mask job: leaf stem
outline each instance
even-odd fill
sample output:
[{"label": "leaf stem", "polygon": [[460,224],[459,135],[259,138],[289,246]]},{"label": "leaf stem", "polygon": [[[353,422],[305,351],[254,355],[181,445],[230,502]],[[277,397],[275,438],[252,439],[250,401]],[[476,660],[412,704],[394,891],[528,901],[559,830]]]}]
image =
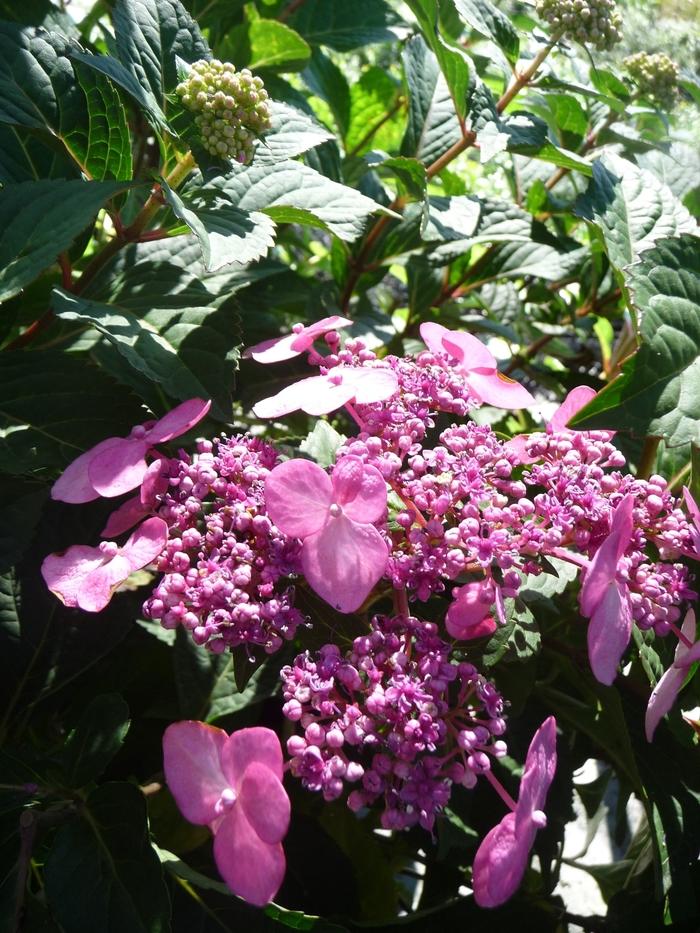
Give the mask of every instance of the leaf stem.
[{"label": "leaf stem", "polygon": [[661,440],[661,436],[646,436],[636,474],[637,479],[648,479],[655,467],[658,449]]}]

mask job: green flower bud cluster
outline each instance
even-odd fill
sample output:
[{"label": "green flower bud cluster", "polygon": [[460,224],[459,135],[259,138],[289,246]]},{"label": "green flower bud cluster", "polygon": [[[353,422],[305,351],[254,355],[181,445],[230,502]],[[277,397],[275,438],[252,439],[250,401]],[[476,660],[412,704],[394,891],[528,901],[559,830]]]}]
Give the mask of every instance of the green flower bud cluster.
[{"label": "green flower bud cluster", "polygon": [[210,153],[220,158],[229,158],[244,164],[249,163],[253,156],[256,139],[260,133],[271,127],[269,99],[261,78],[252,75],[248,68],[237,72],[233,64],[215,59],[211,61],[200,60],[194,63],[188,77],[177,86],[176,91],[186,109],[198,113],[194,121],[199,130],[203,146]]},{"label": "green flower bud cluster", "polygon": [[655,102],[666,109],[671,109],[675,104],[678,91],[678,84],[679,70],[675,62],[663,53],[652,54],[644,52],[639,52],[625,58],[623,63],[630,76],[637,86],[641,95]]},{"label": "green flower bud cluster", "polygon": [[539,16],[549,24],[552,33],[565,36],[582,44],[590,44],[600,51],[609,49],[622,38],[621,28],[622,18],[616,7],[615,0],[536,0],[536,10]]}]

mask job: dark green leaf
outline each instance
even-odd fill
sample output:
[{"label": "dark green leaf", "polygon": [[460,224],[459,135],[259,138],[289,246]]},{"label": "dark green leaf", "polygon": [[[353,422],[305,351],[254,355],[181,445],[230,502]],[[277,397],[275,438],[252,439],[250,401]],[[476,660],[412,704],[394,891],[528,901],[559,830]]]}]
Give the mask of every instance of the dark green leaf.
[{"label": "dark green leaf", "polygon": [[519,56],[519,39],[516,31],[508,18],[488,0],[454,0],[456,9],[467,25],[484,37],[492,40],[502,49],[513,66],[517,61]]},{"label": "dark green leaf", "polygon": [[650,435],[663,437],[669,446],[700,441],[700,401],[700,239],[685,234],[677,239],[660,240],[629,271],[627,279],[634,305],[640,313],[641,347],[624,365],[621,375],[606,387],[571,422],[577,427],[623,429],[641,437]]},{"label": "dark green leaf", "polygon": [[[239,654],[243,663],[249,666],[253,671],[242,690],[238,689],[234,668],[234,659],[229,656],[226,664],[220,672],[211,692],[210,705],[205,719],[209,722],[214,722],[226,716],[239,712],[249,706],[274,695],[280,688],[279,670],[283,663],[279,653],[256,667],[243,656]],[[283,657],[287,660],[283,650]]]},{"label": "dark green leaf", "polygon": [[49,852],[45,867],[46,894],[53,913],[64,928],[72,933],[92,933],[96,930],[136,933],[169,933],[170,906],[160,863],[149,842],[145,799],[137,786],[125,783],[108,783],[90,793],[80,816],[59,831]]},{"label": "dark green leaf", "polygon": [[121,747],[130,725],[128,706],[119,694],[100,694],[93,698],[84,711],[74,730],[70,733],[63,749],[62,762],[68,784],[71,788],[80,788],[99,777]]},{"label": "dark green leaf", "polygon": [[98,180],[109,178],[120,180],[130,180],[132,176],[131,142],[124,109],[118,94],[109,78],[77,61],[74,65],[76,75],[86,97],[89,122],[86,140],[82,149],[70,133],[66,137],[74,152],[80,152],[80,164],[88,177]]},{"label": "dark green leaf", "polygon": [[309,88],[329,105],[338,128],[340,137],[345,137],[349,120],[350,106],[350,91],[348,83],[340,68],[326,55],[318,48],[313,48],[311,60],[303,76]]},{"label": "dark green leaf", "polygon": [[293,107],[274,101],[271,105],[271,117],[272,127],[260,140],[255,150],[254,165],[272,164],[293,158],[333,138],[332,134],[310,117]]},{"label": "dark green leaf", "polygon": [[46,487],[35,483],[25,482],[14,477],[0,486],[0,573],[4,573],[18,561],[31,541],[48,494]]},{"label": "dark green leaf", "polygon": [[309,45],[298,33],[285,24],[271,19],[254,18],[230,31],[222,48],[218,50],[223,58],[236,62],[238,67],[247,67],[252,70],[267,69],[277,70],[285,72],[298,71],[306,65],[311,53]]},{"label": "dark green leaf", "polygon": [[[57,259],[58,255],[69,247],[75,238],[90,222],[105,203],[116,194],[127,190],[128,184],[116,182],[85,182],[78,180],[43,180],[6,187],[0,193],[0,302],[19,292]],[[66,211],[67,203],[72,207]]]},{"label": "dark green leaf", "polygon": [[461,131],[449,90],[441,71],[436,57],[420,36],[414,36],[407,44],[402,54],[405,75],[409,93],[407,126],[401,146],[401,155],[414,156],[425,164],[431,164],[461,138]]},{"label": "dark green leaf", "polygon": [[370,44],[389,41],[396,38],[390,28],[397,20],[396,16],[385,0],[355,0],[350,4],[345,0],[306,0],[289,20],[289,25],[293,27],[305,40],[313,45],[324,45],[339,51],[347,51]]},{"label": "dark green leaf", "polygon": [[422,201],[426,194],[427,178],[425,166],[417,159],[400,156],[386,159],[376,166],[382,170],[388,170],[399,180],[401,193],[414,200]]},{"label": "dark green leaf", "polygon": [[384,69],[374,66],[363,72],[359,80],[353,83],[350,89],[350,121],[344,141],[346,152],[359,155],[371,147],[387,150],[393,149],[392,138],[397,136],[398,127],[387,121],[387,115],[393,111],[400,89]]}]

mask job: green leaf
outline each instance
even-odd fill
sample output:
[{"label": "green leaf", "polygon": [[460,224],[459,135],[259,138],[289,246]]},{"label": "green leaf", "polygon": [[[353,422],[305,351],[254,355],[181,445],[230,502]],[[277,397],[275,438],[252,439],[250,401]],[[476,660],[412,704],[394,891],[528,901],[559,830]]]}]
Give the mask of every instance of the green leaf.
[{"label": "green leaf", "polygon": [[298,450],[306,454],[323,468],[331,467],[335,462],[337,449],[348,439],[338,432],[326,421],[318,419],[313,429],[301,443]]},{"label": "green leaf", "polygon": [[363,72],[359,80],[353,83],[350,89],[350,117],[349,126],[344,141],[346,152],[359,155],[370,147],[388,150],[392,148],[392,137],[396,135],[395,129],[390,122],[386,122],[387,114],[391,113],[399,95],[399,88],[385,70],[376,66],[373,66]]},{"label": "green leaf", "polygon": [[14,573],[4,572],[0,576],[0,628],[5,646],[6,655],[10,656],[19,643],[21,633],[19,607],[19,590]]},{"label": "green leaf", "polygon": [[397,17],[385,0],[354,0],[351,4],[344,0],[306,0],[287,22],[311,45],[324,45],[339,51],[348,51],[375,43],[385,42],[394,40],[395,36],[390,27],[397,22]]},{"label": "green leaf", "polygon": [[49,851],[45,866],[46,895],[53,914],[62,926],[73,933],[94,933],[95,929],[127,931],[131,933],[169,933],[170,905],[160,862],[149,841],[145,798],[135,785],[124,783],[107,783],[90,794],[79,816],[59,831]]},{"label": "green leaf", "polygon": [[411,314],[418,320],[424,320],[434,302],[441,292],[444,281],[443,271],[432,264],[427,257],[420,255],[414,255],[409,257],[406,267],[408,290],[408,303]]},{"label": "green leaf", "polygon": [[325,228],[343,240],[350,241],[357,239],[364,230],[367,218],[376,211],[387,212],[380,205],[356,190],[334,182],[305,165],[289,160],[270,166],[235,167],[228,175],[209,181],[210,186],[219,188],[235,206],[247,211],[262,210],[278,222],[304,223]]},{"label": "green leaf", "polygon": [[348,83],[341,69],[326,55],[318,48],[314,48],[309,65],[305,71],[303,76],[309,89],[328,104],[338,128],[340,137],[345,137],[349,121],[350,103],[350,91]]},{"label": "green leaf", "polygon": [[[241,711],[247,707],[275,695],[280,689],[279,671],[283,663],[288,662],[287,656],[282,648],[282,658],[279,653],[260,664],[248,679],[243,691],[238,689],[234,668],[234,660],[229,655],[226,665],[220,672],[211,692],[210,704],[206,718],[206,722],[214,722],[224,717]],[[252,667],[251,661],[243,661]]]},{"label": "green leaf", "polygon": [[[88,177],[98,180],[109,178],[129,181],[132,177],[132,165],[131,142],[124,108],[118,94],[110,80],[100,73],[76,61],[73,68],[86,97],[89,121],[87,136],[82,151],[78,145],[73,145],[73,151],[81,152],[80,164]],[[68,133],[67,138],[69,145],[75,138]]]},{"label": "green leaf", "polygon": [[99,777],[121,747],[130,725],[128,706],[118,693],[98,695],[92,699],[84,711],[75,729],[70,733],[62,751],[62,762],[70,788],[80,788]]},{"label": "green leaf", "polygon": [[688,194],[700,188],[700,155],[696,149],[692,147],[679,142],[673,142],[667,152],[653,149],[635,156],[637,163],[641,168],[652,172],[657,178],[661,182],[669,188],[678,199],[684,200]]},{"label": "green leaf", "polygon": [[476,84],[476,73],[471,59],[461,47],[445,39],[440,30],[439,9],[439,0],[406,0],[407,4],[418,20],[424,39],[435,55],[450,91],[457,115],[462,119],[466,118],[468,101]]},{"label": "green leaf", "polygon": [[311,47],[296,31],[285,24],[272,19],[255,18],[237,27],[230,31],[219,53],[224,59],[235,61],[238,67],[247,67],[252,70],[268,69],[286,72],[301,70],[307,63],[311,54]]},{"label": "green leaf", "polygon": [[388,170],[399,180],[400,193],[413,200],[423,201],[426,193],[427,183],[427,176],[425,166],[417,159],[400,156],[382,160],[376,167],[381,171]]},{"label": "green leaf", "polygon": [[498,9],[488,0],[454,0],[456,9],[466,24],[485,38],[490,39],[499,46],[513,66],[517,61],[519,56],[519,39],[516,31],[507,16]]},{"label": "green leaf", "polygon": [[[116,301],[107,304],[72,295],[56,288],[51,302],[55,313],[60,319],[93,324],[121,357],[126,367],[109,367],[114,375],[140,391],[142,378],[157,386],[172,399],[184,400],[197,396],[214,399],[215,417],[225,421],[230,417],[229,388],[232,375],[231,366],[233,361],[229,354],[235,342],[235,330],[230,329],[234,321],[221,321],[224,331],[214,326],[215,309],[207,307],[152,308],[145,317],[140,318]],[[134,370],[135,379],[129,378]]]},{"label": "green leaf", "polygon": [[700,238],[684,235],[676,239],[661,240],[629,269],[626,280],[635,306],[640,313],[641,347],[624,365],[621,375],[601,391],[591,403],[575,416],[571,425],[587,429],[603,427],[630,431],[637,437],[662,436],[670,447],[700,440]]},{"label": "green leaf", "polygon": [[188,633],[182,627],[176,630],[175,645],[172,657],[179,704],[179,714],[182,718],[198,720],[205,717],[209,708],[212,690],[230,663],[229,655],[217,655],[203,647],[196,645]]},{"label": "green leaf", "polygon": [[265,256],[274,243],[275,225],[268,216],[259,212],[247,212],[235,207],[220,189],[207,186],[192,189],[189,195],[180,196],[162,180],[161,184],[167,201],[176,217],[184,221],[196,236],[201,248],[205,269],[213,272],[232,263],[247,264]]},{"label": "green leaf", "polygon": [[461,138],[461,131],[448,86],[442,74],[436,57],[421,36],[414,36],[407,43],[402,53],[405,77],[409,93],[408,100],[408,120],[400,151],[402,156],[414,156],[426,165],[431,164]]},{"label": "green leaf", "polygon": [[143,411],[129,393],[119,391],[114,381],[94,367],[84,356],[49,350],[35,350],[30,353],[19,351],[6,351],[0,354],[0,382],[4,386],[0,404],[0,471],[17,474],[48,470],[52,476],[87,449],[109,436],[126,435],[133,425],[143,420]]},{"label": "green leaf", "polygon": [[484,663],[489,668],[502,661],[528,662],[531,657],[539,652],[541,644],[541,635],[539,627],[533,613],[519,601],[510,599],[505,601],[506,611],[506,626],[499,626],[493,636],[489,639],[486,651],[484,655]]},{"label": "green leaf", "polygon": [[0,486],[0,573],[4,573],[16,564],[31,542],[49,491],[41,484],[21,481],[14,477]]},{"label": "green leaf", "polygon": [[111,198],[130,186],[122,182],[86,182],[79,180],[43,180],[6,187],[0,191],[0,294],[0,302],[19,292],[57,259],[58,255],[69,247],[75,238],[91,221],[103,205]]},{"label": "green leaf", "polygon": [[254,165],[272,164],[293,158],[333,138],[333,134],[310,117],[299,110],[286,104],[275,101],[271,103],[271,129],[261,137],[255,151]]},{"label": "green leaf", "polygon": [[173,92],[178,83],[176,57],[190,64],[198,60],[210,58],[210,50],[195,21],[178,0],[117,0],[112,16],[115,30],[117,54],[120,61],[141,86],[149,90],[163,112],[167,112],[167,95]]},{"label": "green leaf", "polygon": [[695,221],[666,185],[662,184],[653,174],[611,153],[606,153],[593,167],[593,177],[586,192],[576,200],[575,213],[599,227],[603,235],[611,263],[620,269],[631,263],[661,238],[676,236],[696,229]]},{"label": "green leaf", "polygon": [[79,178],[80,170],[59,140],[22,127],[9,125],[0,123],[0,184],[7,185],[48,178]]}]

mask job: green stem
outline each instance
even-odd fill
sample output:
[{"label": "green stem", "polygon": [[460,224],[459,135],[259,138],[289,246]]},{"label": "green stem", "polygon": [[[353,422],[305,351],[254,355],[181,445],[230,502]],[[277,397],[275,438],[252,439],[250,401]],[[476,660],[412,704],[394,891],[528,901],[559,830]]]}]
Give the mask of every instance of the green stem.
[{"label": "green stem", "polygon": [[661,438],[657,436],[647,436],[644,443],[636,474],[637,479],[648,479],[654,470],[656,463],[657,453]]}]

